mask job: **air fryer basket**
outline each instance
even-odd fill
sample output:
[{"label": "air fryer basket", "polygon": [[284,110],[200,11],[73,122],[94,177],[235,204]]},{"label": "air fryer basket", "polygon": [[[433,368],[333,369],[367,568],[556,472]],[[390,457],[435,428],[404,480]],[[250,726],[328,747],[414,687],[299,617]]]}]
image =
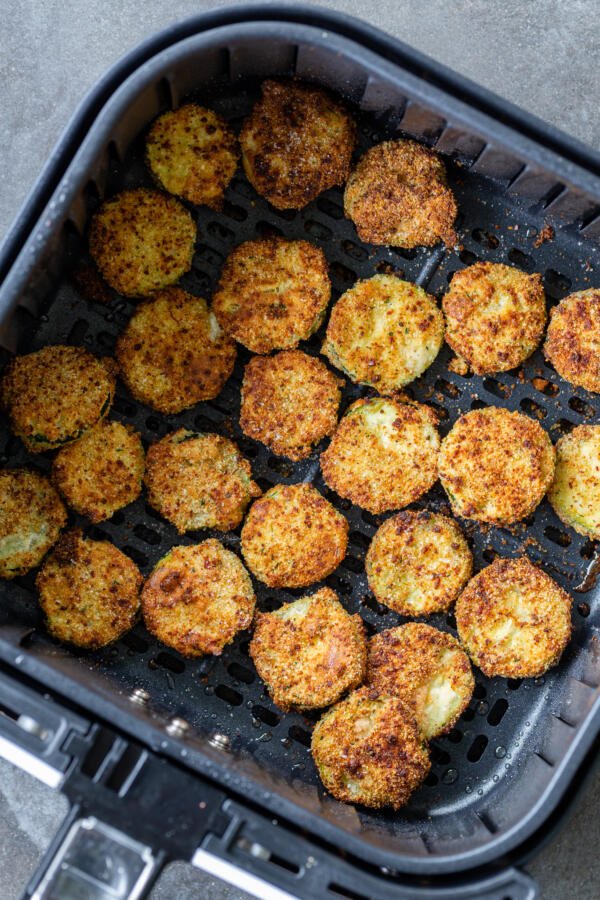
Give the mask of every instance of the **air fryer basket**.
[{"label": "air fryer basket", "polygon": [[[5,350],[23,352],[54,342],[81,344],[98,354],[110,354],[134,306],[116,295],[107,303],[90,301],[79,290],[76,272],[87,264],[85,235],[88,218],[102,198],[126,187],[152,184],[143,162],[143,131],[157,114],[189,97],[213,106],[237,129],[265,76],[297,76],[332,87],[352,104],[359,119],[360,151],[387,136],[413,135],[444,154],[459,207],[459,254],[439,248],[410,251],[364,246],[343,214],[341,190],[328,191],[300,212],[276,212],[255,193],[239,170],[221,213],[193,208],[199,235],[192,271],[180,282],[193,293],[209,298],[225,256],[242,240],[272,233],[314,241],[328,256],[335,299],[357,279],[390,270],[440,296],[454,271],[477,260],[503,261],[542,275],[550,305],[571,291],[597,285],[600,179],[573,144],[571,159],[512,129],[509,115],[504,123],[444,91],[424,69],[420,75],[360,44],[360,25],[352,37],[294,22],[270,21],[265,13],[262,21],[234,22],[175,41],[131,74],[101,110],[0,290],[1,336]],[[573,595],[574,634],[559,667],[534,680],[486,679],[478,672],[474,700],[451,734],[432,743],[433,768],[425,784],[399,814],[338,804],[322,790],[308,750],[312,717],[280,712],[269,699],[248,658],[248,633],[242,634],[221,656],[188,662],[160,645],[139,625],[112,648],[81,654],[53,643],[44,632],[31,576],[3,585],[0,615],[1,658],[164,753],[367,862],[406,872],[434,874],[472,868],[508,852],[537,828],[558,802],[598,729],[600,611],[594,577],[596,545],[562,526],[545,500],[528,522],[509,528],[480,528],[465,522],[478,570],[496,557],[526,553]],[[294,465],[241,435],[238,424],[240,380],[248,354],[241,349],[235,372],[220,397],[177,416],[162,416],[136,403],[120,385],[111,415],[140,430],[147,445],[179,425],[233,437],[252,462],[255,477],[264,489],[277,482],[311,481],[345,513],[351,525],[348,557],[326,583],[337,591],[348,610],[361,612],[371,634],[403,620],[375,602],[368,590],[363,565],[366,548],[382,517],[375,517],[337,498],[321,481],[317,449],[307,461]],[[597,421],[599,398],[563,383],[538,352],[517,371],[484,378],[459,376],[446,368],[451,354],[445,346],[434,364],[407,392],[438,410],[444,435],[462,412],[492,404],[519,410],[541,422],[554,440],[578,424]],[[171,545],[205,539],[206,532],[181,537],[141,499],[97,528],[72,517],[93,538],[110,538],[147,572]],[[1,465],[22,465],[27,455],[2,423]],[[304,592],[268,590],[256,583],[259,608],[272,609]],[[449,508],[439,484],[415,506],[445,511]],[[173,727],[165,737],[164,726],[175,717],[187,723],[184,741]],[[369,391],[348,384],[342,406]],[[439,615],[432,623],[454,632],[453,617]],[[239,552],[239,531],[218,537]],[[145,708],[129,701],[141,689],[150,696]],[[536,240],[547,223],[556,230],[551,240]],[[321,331],[304,348],[318,354]],[[43,454],[34,462],[46,471],[51,459]]]}]

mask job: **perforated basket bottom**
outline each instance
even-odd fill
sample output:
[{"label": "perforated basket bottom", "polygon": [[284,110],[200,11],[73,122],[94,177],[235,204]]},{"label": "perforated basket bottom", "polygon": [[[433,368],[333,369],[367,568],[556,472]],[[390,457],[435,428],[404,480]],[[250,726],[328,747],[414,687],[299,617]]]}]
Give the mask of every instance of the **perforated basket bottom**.
[{"label": "perforated basket bottom", "polygon": [[[258,197],[240,172],[233,181],[222,214],[195,208],[199,237],[192,270],[181,282],[189,291],[209,298],[226,254],[244,239],[273,233],[308,239],[323,248],[329,263],[335,299],[358,279],[389,269],[441,296],[453,272],[480,259],[505,262],[542,273],[551,305],[571,290],[590,287],[599,258],[597,247],[581,243],[575,234],[558,232],[554,239],[535,248],[534,239],[544,223],[542,208],[524,209],[501,186],[470,173],[458,163],[450,163],[449,176],[459,202],[461,255],[438,248],[406,251],[360,245],[352,224],[343,217],[341,191],[332,189],[299,213],[277,213]],[[589,595],[573,594],[574,636],[559,668],[544,677],[527,681],[488,680],[478,673],[474,699],[452,733],[432,743],[433,768],[426,782],[400,814],[358,810],[362,824],[395,833],[417,830],[424,838],[434,820],[447,832],[446,817],[468,807],[493,831],[495,792],[521,771],[526,761],[540,747],[552,717],[566,695],[565,682],[579,671],[600,613]],[[308,750],[313,716],[280,713],[270,701],[248,657],[248,632],[243,634],[220,656],[190,662],[160,646],[139,623],[129,635],[107,650],[80,655],[81,663],[124,690],[146,688],[154,702],[187,720],[200,733],[222,732],[230,736],[234,747],[290,783],[321,788]],[[111,415],[138,428],[147,445],[178,426],[218,432],[234,439],[252,463],[254,474],[263,490],[278,482],[312,481],[348,517],[350,540],[347,558],[326,583],[337,591],[348,610],[361,612],[370,634],[397,624],[403,619],[375,602],[367,587],[362,561],[371,538],[384,516],[373,516],[341,500],[324,486],[318,466],[319,447],[307,461],[294,465],[241,435],[238,424],[240,382],[249,355],[241,347],[236,371],[216,401],[200,404],[185,414],[164,417],[135,403],[120,385]],[[432,404],[439,411],[444,435],[460,413],[491,404],[520,410],[541,422],[554,440],[577,424],[596,420],[599,398],[565,385],[538,352],[521,369],[491,378],[462,377],[447,370],[450,352],[445,346],[434,364],[408,391],[415,399]],[[528,522],[509,528],[482,528],[462,522],[474,552],[476,572],[498,555],[511,556],[526,553],[570,592],[582,581],[595,551],[592,543],[562,526],[545,500]],[[106,306],[80,297],[67,274],[52,297],[27,350],[57,342],[82,344],[98,354],[110,354],[134,306],[120,297]],[[206,531],[181,537],[141,499],[98,528],[72,517],[93,538],[109,538],[136,561],[145,575],[171,545],[206,539]],[[36,630],[30,642],[47,643],[30,576],[3,587],[6,618]],[[138,141],[123,163],[113,161],[107,192],[151,182],[143,164],[142,144]],[[212,102],[236,127],[251,101],[247,93],[238,93]],[[1,426],[2,465],[20,465],[28,459],[20,443]],[[270,610],[304,591],[269,591],[256,582],[259,609]],[[449,512],[443,491],[438,484],[416,506]],[[373,132],[373,120],[361,118],[361,150],[384,136]],[[81,241],[74,237],[69,262],[74,266],[86,255]],[[367,391],[347,383],[342,408]],[[454,633],[454,617],[437,615],[430,622]],[[229,548],[239,551],[239,531],[219,536]],[[318,354],[322,331],[302,349]],[[47,471],[51,458],[39,455],[34,463]]]}]

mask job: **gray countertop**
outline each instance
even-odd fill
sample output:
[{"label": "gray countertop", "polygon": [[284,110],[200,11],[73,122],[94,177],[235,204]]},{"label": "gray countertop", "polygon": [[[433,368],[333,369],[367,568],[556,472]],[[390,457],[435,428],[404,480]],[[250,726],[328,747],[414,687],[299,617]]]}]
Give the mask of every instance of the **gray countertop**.
[{"label": "gray countertop", "polygon": [[[594,147],[600,148],[599,78],[600,64],[600,19],[596,0],[381,0],[367,5],[355,0],[330,0],[326,5],[366,19]],[[0,36],[0,70],[4,87],[0,113],[0,158],[4,159],[0,196],[0,239],[4,235],[48,154],[84,93],[109,66],[139,41],[169,23],[215,5],[205,0],[105,0],[101,5],[87,0],[3,0]],[[16,899],[67,809],[62,797],[0,760],[0,900]],[[599,835],[600,776],[592,777],[582,801],[560,835],[526,867],[539,882],[544,900],[592,900],[600,895],[600,859],[594,846]],[[243,895],[179,863],[165,873],[153,893],[154,900],[184,900],[203,897],[239,899]]]}]

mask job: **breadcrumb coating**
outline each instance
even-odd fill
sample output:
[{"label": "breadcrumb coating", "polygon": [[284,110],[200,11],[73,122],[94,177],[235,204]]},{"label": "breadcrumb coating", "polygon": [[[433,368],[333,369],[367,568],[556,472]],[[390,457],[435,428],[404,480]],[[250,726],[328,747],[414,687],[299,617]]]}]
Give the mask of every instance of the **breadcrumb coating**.
[{"label": "breadcrumb coating", "polygon": [[47,552],[57,540],[61,530],[67,523],[67,512],[58,494],[48,479],[40,473],[29,469],[0,469],[0,578],[11,579],[24,574],[39,564]]},{"label": "breadcrumb coating", "polygon": [[537,677],[557,664],[571,636],[571,598],[554,580],[525,557],[515,559],[497,558],[494,562],[472,578],[457,601],[455,612],[459,638],[473,661],[488,677],[501,676],[512,678]]},{"label": "breadcrumb coating", "polygon": [[600,289],[589,289],[573,293],[566,297],[550,311],[550,317],[544,349],[545,356],[552,364],[560,376],[570,383],[594,392],[600,392]]},{"label": "breadcrumb coating", "polygon": [[263,81],[260,98],[243,124],[240,136],[243,166],[248,179],[258,193],[279,209],[300,209],[326,190],[336,185],[342,185],[349,175],[351,159],[356,137],[356,128],[353,120],[342,104],[321,88],[297,82],[283,82],[270,80]]},{"label": "breadcrumb coating", "polygon": [[500,525],[514,523],[529,516],[542,500],[553,479],[555,459],[554,449],[547,434],[539,424],[523,414],[496,407],[470,411],[460,417],[442,443],[439,459],[439,474],[455,515]]},{"label": "breadcrumb coating", "polygon": [[304,483],[290,485],[280,484],[272,488],[250,507],[241,535],[242,553],[249,568],[259,580],[271,587],[305,587],[324,578],[335,570],[345,556],[347,546],[348,522],[312,485]]},{"label": "breadcrumb coating", "polygon": [[432,150],[412,140],[395,140],[381,143],[368,149],[363,155],[348,179],[344,197],[344,209],[347,217],[354,222],[359,238],[368,243],[411,248],[419,246],[433,246],[442,240],[448,247],[457,243],[454,227],[457,211],[456,199],[447,184],[445,167],[439,156]]},{"label": "breadcrumb coating", "polygon": [[307,241],[274,237],[247,241],[235,248],[227,258],[212,303],[212,309],[225,332],[254,353],[265,354],[275,349],[294,349],[301,340],[308,339],[318,328],[323,320],[330,297],[331,289],[324,252]]},{"label": "breadcrumb coating", "polygon": [[323,362],[298,350],[289,350],[267,357],[256,356],[251,359],[245,370],[241,396],[240,427],[246,435],[266,445],[275,453],[296,461],[308,457],[316,444],[335,430],[343,382],[329,371]]},{"label": "breadcrumb coating", "polygon": [[173,547],[156,565],[144,585],[141,596],[142,612],[147,629],[163,643],[187,657],[196,657],[208,654],[220,655],[226,645],[232,641],[238,632],[250,627],[255,607],[255,597],[250,578],[239,558],[215,539],[209,539],[199,544]]},{"label": "breadcrumb coating", "polygon": [[600,538],[600,426],[581,425],[559,439],[556,445],[556,463],[554,479],[548,493],[548,499],[556,513],[563,522],[577,531],[594,539]]},{"label": "breadcrumb coating", "polygon": [[275,704],[282,709],[313,709],[327,706],[336,701],[347,691],[356,687],[364,680],[366,667],[366,644],[364,623],[359,615],[350,615],[341,604],[335,592],[328,588],[323,588],[313,594],[285,604],[273,613],[256,613],[254,633],[250,646],[250,653],[259,675],[266,684]]}]

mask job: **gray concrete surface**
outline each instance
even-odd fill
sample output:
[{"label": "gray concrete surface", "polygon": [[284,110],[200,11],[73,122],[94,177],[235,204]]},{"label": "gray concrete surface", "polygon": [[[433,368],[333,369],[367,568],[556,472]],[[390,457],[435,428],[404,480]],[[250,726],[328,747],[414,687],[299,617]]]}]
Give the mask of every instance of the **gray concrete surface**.
[{"label": "gray concrete surface", "polygon": [[[597,148],[600,144],[600,115],[598,107],[600,60],[600,23],[597,0],[378,0],[369,4],[353,0],[332,0],[324,4],[366,19]],[[0,238],[4,234],[48,153],[84,93],[112,62],[143,38],[172,21],[214,5],[206,0],[106,0],[100,4],[87,0],[1,0],[0,77],[4,89],[0,109],[0,157],[3,161],[0,194]],[[16,899],[65,812],[64,803],[53,792],[0,761],[0,900]],[[583,802],[564,831],[527,867],[540,883],[542,900],[592,900],[600,895],[600,859],[594,847],[600,836],[600,777],[593,778]],[[155,900],[190,900],[194,898],[237,899],[243,896],[180,864],[166,872],[154,893]]]}]

